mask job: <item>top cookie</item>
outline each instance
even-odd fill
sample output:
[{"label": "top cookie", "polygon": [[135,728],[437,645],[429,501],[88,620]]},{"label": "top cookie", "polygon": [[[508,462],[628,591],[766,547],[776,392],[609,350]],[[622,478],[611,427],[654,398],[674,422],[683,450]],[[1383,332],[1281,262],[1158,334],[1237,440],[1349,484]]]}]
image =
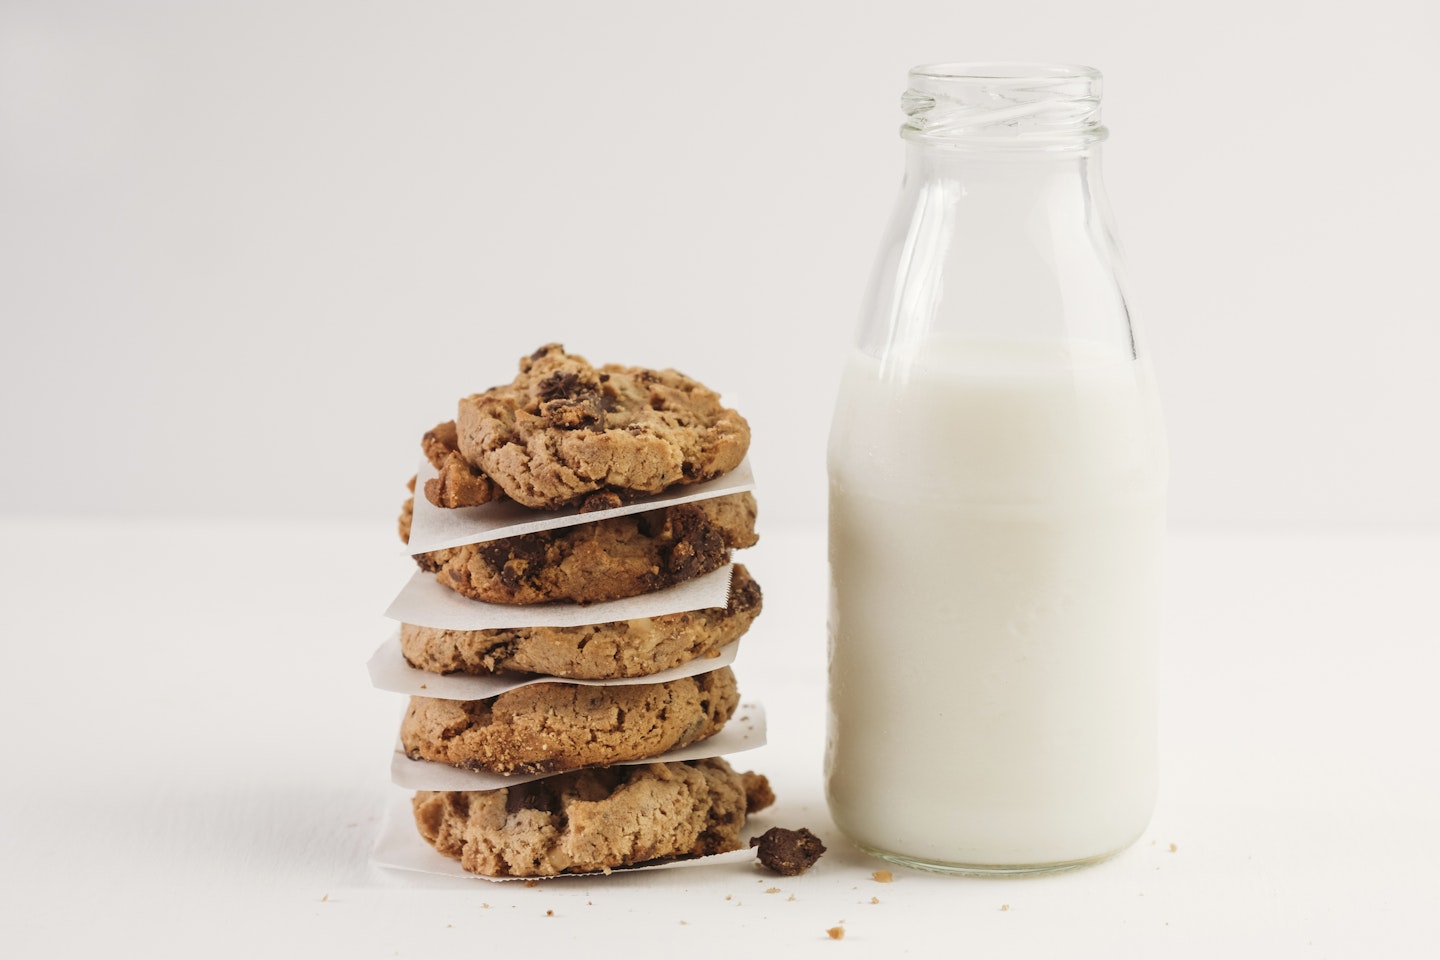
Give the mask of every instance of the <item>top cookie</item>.
[{"label": "top cookie", "polygon": [[582,357],[566,354],[560,345],[550,343],[521,361],[519,374],[512,383],[461,399],[456,422],[459,449],[464,458],[523,506],[555,510],[601,490],[652,495],[673,486],[710,480],[738,466],[749,447],[749,426],[742,416],[720,404],[718,394],[679,372],[607,365],[595,369]]}]

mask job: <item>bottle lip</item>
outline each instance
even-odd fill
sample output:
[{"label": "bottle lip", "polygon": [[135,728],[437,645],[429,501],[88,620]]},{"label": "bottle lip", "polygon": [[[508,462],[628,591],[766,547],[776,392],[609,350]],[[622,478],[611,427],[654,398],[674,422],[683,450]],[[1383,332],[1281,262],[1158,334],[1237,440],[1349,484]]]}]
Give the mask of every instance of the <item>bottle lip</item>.
[{"label": "bottle lip", "polygon": [[924,64],[913,67],[908,74],[912,78],[1003,80],[1023,81],[1027,80],[1088,79],[1098,84],[1103,78],[1101,72],[1091,66],[1063,63],[1020,61],[962,61]]},{"label": "bottle lip", "polygon": [[1086,146],[1105,138],[1107,131],[1100,125],[1101,71],[1085,65],[1018,61],[979,61],[924,64],[909,70],[909,86],[900,102],[907,119],[900,133],[908,139],[967,148],[1035,148],[1061,151]]}]

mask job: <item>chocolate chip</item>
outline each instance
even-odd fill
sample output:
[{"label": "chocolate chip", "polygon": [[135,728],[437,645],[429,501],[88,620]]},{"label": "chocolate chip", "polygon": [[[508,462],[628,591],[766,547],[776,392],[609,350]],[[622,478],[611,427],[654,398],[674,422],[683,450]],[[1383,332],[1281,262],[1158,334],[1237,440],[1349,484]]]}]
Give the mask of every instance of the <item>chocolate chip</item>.
[{"label": "chocolate chip", "polygon": [[623,505],[619,495],[610,491],[602,491],[587,496],[581,503],[579,513],[587,513],[601,510],[618,508]]},{"label": "chocolate chip", "polygon": [[541,569],[546,558],[548,539],[544,532],[499,540],[477,546],[477,552],[481,560],[496,572],[504,584],[513,589],[523,582],[526,578]]},{"label": "chocolate chip", "polygon": [[542,401],[547,401],[561,399],[573,399],[579,396],[584,388],[582,382],[576,373],[567,371],[556,371],[539,383],[536,388],[536,398]]},{"label": "chocolate chip", "polygon": [[730,607],[737,612],[747,612],[751,610],[760,608],[762,601],[762,595],[759,585],[752,579],[746,578],[742,580],[737,577],[732,585],[732,594],[730,598]]},{"label": "chocolate chip", "polygon": [[572,430],[584,428],[603,429],[604,415],[604,404],[596,386],[584,380],[573,371],[557,371],[544,379],[536,386],[537,414],[547,419],[555,427]]},{"label": "chocolate chip", "polygon": [[528,783],[516,785],[507,789],[506,802],[506,815],[512,815],[523,810],[537,810],[548,813],[554,813],[560,809],[559,799],[544,781],[533,781]]}]

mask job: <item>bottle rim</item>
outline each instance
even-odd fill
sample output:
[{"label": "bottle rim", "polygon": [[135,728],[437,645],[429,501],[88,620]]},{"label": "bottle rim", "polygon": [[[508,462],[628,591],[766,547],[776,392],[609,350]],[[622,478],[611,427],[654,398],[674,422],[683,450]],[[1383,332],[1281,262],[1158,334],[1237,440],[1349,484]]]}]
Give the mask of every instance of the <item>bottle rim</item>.
[{"label": "bottle rim", "polygon": [[1071,149],[1104,139],[1108,132],[1099,124],[1102,74],[1093,67],[1075,64],[1014,61],[940,62],[917,66],[908,71],[909,86],[900,102],[907,119],[900,132],[907,139],[965,147],[1037,147],[1045,149]]},{"label": "bottle rim", "polygon": [[1099,82],[1103,79],[1100,71],[1087,65],[1036,61],[961,61],[924,64],[913,67],[909,72],[910,77],[931,77],[939,79],[1030,80],[1076,79],[1083,78]]}]

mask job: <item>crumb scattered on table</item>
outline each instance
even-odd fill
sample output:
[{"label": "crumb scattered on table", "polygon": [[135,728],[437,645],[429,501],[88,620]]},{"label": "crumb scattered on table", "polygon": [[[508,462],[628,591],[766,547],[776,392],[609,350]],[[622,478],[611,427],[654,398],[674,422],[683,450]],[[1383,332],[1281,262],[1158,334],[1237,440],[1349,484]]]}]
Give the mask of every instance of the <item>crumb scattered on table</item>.
[{"label": "crumb scattered on table", "polygon": [[843,939],[845,932],[843,926],[837,926],[827,929],[826,933],[831,940],[839,940]]},{"label": "crumb scattered on table", "polygon": [[872,876],[875,881],[881,883],[889,883],[893,881],[893,873],[889,870],[881,869],[873,872]]}]

